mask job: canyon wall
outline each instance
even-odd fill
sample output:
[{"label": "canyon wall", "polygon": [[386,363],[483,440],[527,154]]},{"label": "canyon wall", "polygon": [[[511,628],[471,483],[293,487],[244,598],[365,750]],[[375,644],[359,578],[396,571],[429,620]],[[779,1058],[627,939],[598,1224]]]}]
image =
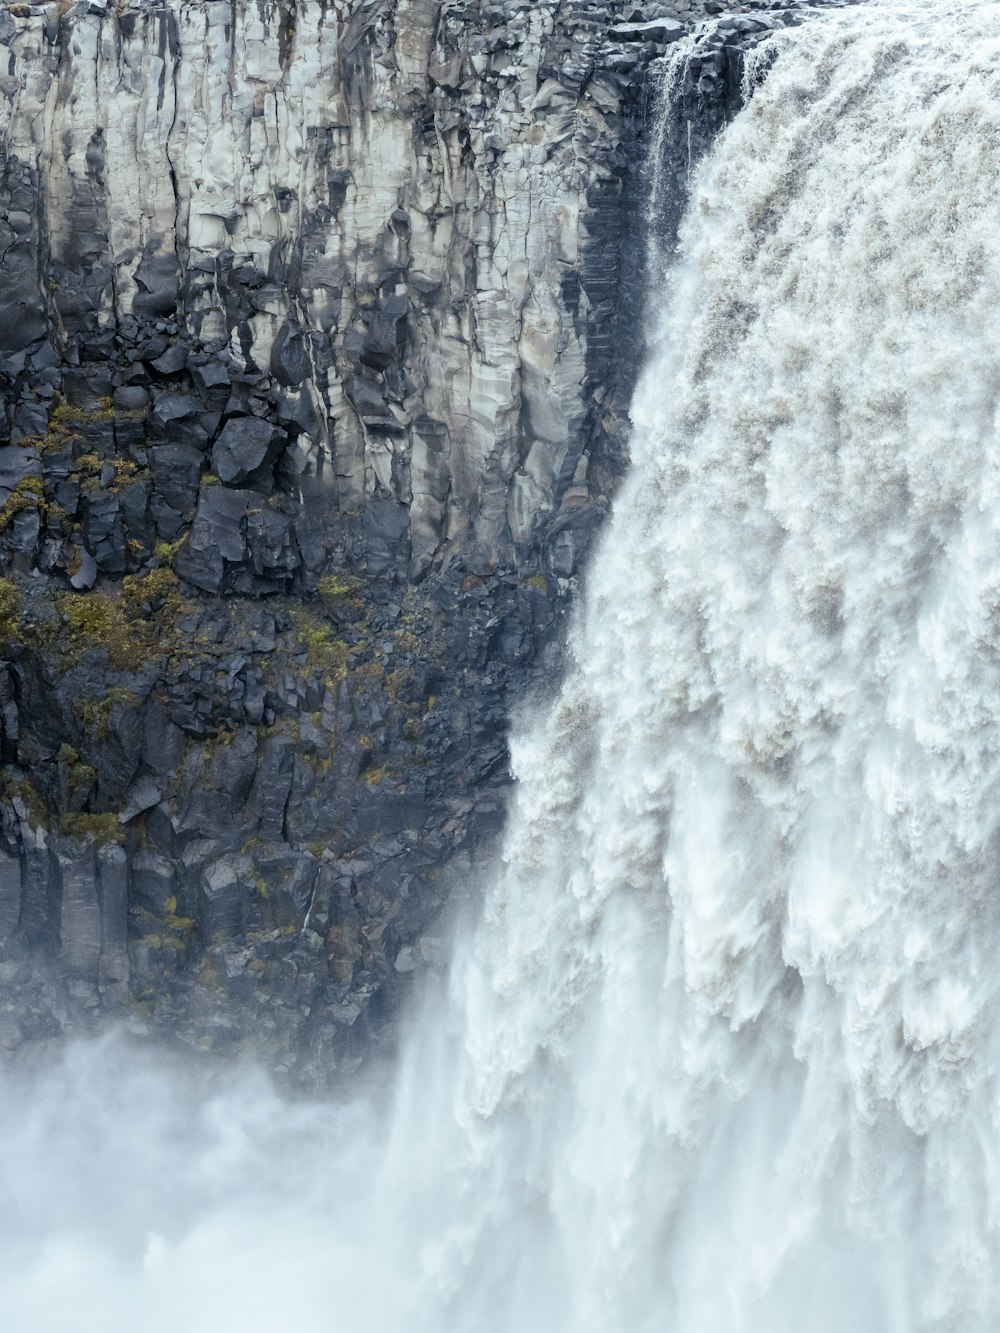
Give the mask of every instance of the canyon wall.
[{"label": "canyon wall", "polygon": [[[396,1002],[414,976],[443,962],[442,906],[471,892],[503,815],[510,708],[557,677],[565,616],[587,551],[626,464],[627,404],[643,349],[642,298],[650,176],[666,255],[693,159],[741,102],[746,52],[777,22],[799,22],[804,5],[627,4],[622,0],[302,0],[298,3],[77,3],[0,7],[0,302],[0,760],[0,1044],[11,1046],[115,1018],[206,1046],[253,1044],[304,1081],[332,1078],[390,1037]],[[647,170],[658,77],[671,50],[712,14],[679,82],[669,130]]]}]

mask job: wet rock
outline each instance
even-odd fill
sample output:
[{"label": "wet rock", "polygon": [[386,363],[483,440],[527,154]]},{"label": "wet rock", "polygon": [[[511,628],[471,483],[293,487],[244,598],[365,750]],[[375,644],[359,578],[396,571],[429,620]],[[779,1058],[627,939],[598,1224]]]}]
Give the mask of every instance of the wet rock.
[{"label": "wet rock", "polygon": [[21,866],[19,856],[0,850],[0,948],[10,940],[16,931],[19,922],[21,901]]},{"label": "wet rock", "polygon": [[[0,96],[17,93],[0,163],[0,486],[4,640],[0,653],[0,995],[20,1017],[0,1032],[0,1045],[64,1030],[133,999],[155,1028],[185,1040],[259,1044],[265,1028],[283,1066],[302,1082],[334,1081],[391,1033],[393,1009],[422,968],[443,964],[438,915],[452,892],[471,894],[504,820],[510,710],[526,691],[551,685],[572,593],[627,461],[627,402],[642,355],[648,152],[656,102],[656,59],[718,4],[539,0],[502,6],[478,0],[296,5],[294,42],[287,46],[265,9],[172,1],[161,7],[40,9],[0,25],[6,56]],[[671,105],[654,230],[669,253],[691,165],[740,104],[745,51],[796,9],[752,7],[703,32]],[[194,107],[217,106],[207,149]]]},{"label": "wet rock", "polygon": [[96,980],[101,949],[101,923],[95,858],[91,847],[69,844],[56,850],[57,872],[61,881],[60,938],[60,963],[65,973]]},{"label": "wet rock", "polygon": [[212,467],[219,479],[227,484],[242,484],[270,458],[276,456],[276,433],[274,427],[267,421],[254,417],[241,417],[228,420],[214,445],[212,452]]},{"label": "wet rock", "polygon": [[610,30],[610,36],[615,40],[629,43],[651,41],[659,43],[666,43],[676,41],[688,31],[684,24],[672,18],[660,18],[639,22],[632,22],[614,25]]}]

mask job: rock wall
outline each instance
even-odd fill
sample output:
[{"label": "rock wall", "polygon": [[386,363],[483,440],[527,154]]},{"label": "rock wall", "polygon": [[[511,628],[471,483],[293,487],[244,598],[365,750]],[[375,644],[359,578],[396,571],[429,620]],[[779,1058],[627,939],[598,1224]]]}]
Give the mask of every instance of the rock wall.
[{"label": "rock wall", "polygon": [[[587,494],[586,445],[594,385],[607,379],[613,361],[618,211],[623,171],[623,80],[598,62],[619,3],[321,3],[228,5],[211,3],[129,6],[9,9],[2,15],[13,66],[0,120],[6,150],[5,297],[16,312],[3,337],[6,412],[13,442],[47,435],[49,388],[74,409],[112,408],[115,442],[145,448],[156,505],[135,520],[99,505],[108,534],[71,539],[43,560],[47,572],[71,567],[82,547],[92,547],[97,573],[122,574],[138,562],[122,546],[186,536],[176,572],[204,592],[255,593],[308,588],[338,536],[374,572],[418,580],[456,555],[485,572],[509,564],[534,549],[574,481]],[[294,498],[254,523],[247,513],[277,492]]]},{"label": "rock wall", "polygon": [[[116,1016],[205,1045],[254,1042],[304,1079],[331,1078],[385,1036],[401,984],[443,958],[438,915],[449,893],[470,885],[502,818],[511,703],[558,671],[562,621],[585,553],[625,464],[626,403],[641,355],[647,152],[658,58],[719,3],[649,6],[617,0],[302,0],[298,3],[77,3],[0,7],[6,73],[0,75],[0,425],[0,742],[4,781],[0,828],[0,1041],[10,1045]],[[663,152],[661,227],[674,226],[690,157],[738,105],[744,51],[776,22],[796,21],[799,7],[760,4],[711,24],[687,70]]]}]

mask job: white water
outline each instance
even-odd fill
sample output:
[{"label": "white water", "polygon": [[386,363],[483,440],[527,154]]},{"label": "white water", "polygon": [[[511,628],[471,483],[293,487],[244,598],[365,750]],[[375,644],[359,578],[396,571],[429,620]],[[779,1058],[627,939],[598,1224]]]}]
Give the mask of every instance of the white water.
[{"label": "white water", "polygon": [[473,940],[457,947],[448,996],[414,1023],[392,1108],[289,1107],[258,1081],[208,1091],[111,1046],[79,1050],[35,1081],[5,1080],[0,1108],[0,1326],[14,1333],[247,1329],[383,1333],[985,1333],[1000,1328],[1000,963],[1000,5],[890,2],[825,16],[780,37],[777,65],[696,179],[676,276],[662,279],[663,326],[635,406],[634,467],[593,568],[568,680],[551,712],[522,727],[506,860]]}]

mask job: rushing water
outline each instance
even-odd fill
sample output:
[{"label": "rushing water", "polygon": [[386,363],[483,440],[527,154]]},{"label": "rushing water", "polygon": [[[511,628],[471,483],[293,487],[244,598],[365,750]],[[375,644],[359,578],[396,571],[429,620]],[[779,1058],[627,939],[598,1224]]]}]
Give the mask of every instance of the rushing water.
[{"label": "rushing water", "polygon": [[662,324],[634,409],[633,469],[592,569],[566,683],[551,710],[521,726],[506,856],[473,937],[456,947],[448,993],[414,1021],[392,1105],[290,1106],[253,1078],[206,1088],[110,1045],[75,1050],[42,1076],[6,1080],[0,1105],[0,1325],[13,1333],[246,1329],[461,1333],[985,1333],[1000,1326],[1000,962],[1000,5],[891,1],[819,17],[777,38],[777,64],[695,179],[677,267],[650,282]]}]

